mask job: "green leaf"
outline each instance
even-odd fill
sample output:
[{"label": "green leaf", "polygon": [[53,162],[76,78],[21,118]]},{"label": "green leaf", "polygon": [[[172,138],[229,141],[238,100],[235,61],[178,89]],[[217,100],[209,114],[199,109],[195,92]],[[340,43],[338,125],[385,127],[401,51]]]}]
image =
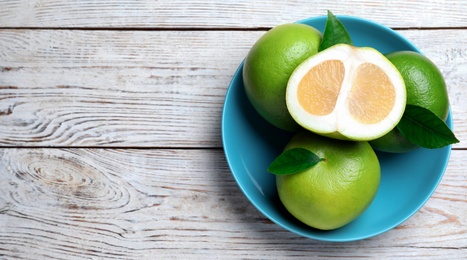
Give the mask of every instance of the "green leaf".
[{"label": "green leaf", "polygon": [[302,148],[293,148],[288,150],[287,150],[277,157],[270,165],[268,169],[268,172],[278,175],[284,175],[296,173],[310,168],[320,161],[325,160],[312,152],[306,149]]},{"label": "green leaf", "polygon": [[328,15],[326,23],[322,41],[319,48],[319,52],[336,44],[341,44],[339,43],[345,44],[354,45],[349,34],[344,26],[336,16],[332,12],[328,10]]},{"label": "green leaf", "polygon": [[410,141],[415,144],[422,147],[432,149],[440,148],[454,143],[458,143],[459,141],[443,120],[438,117],[431,111],[422,107],[414,105],[407,105],[402,118],[397,126],[398,130]]}]

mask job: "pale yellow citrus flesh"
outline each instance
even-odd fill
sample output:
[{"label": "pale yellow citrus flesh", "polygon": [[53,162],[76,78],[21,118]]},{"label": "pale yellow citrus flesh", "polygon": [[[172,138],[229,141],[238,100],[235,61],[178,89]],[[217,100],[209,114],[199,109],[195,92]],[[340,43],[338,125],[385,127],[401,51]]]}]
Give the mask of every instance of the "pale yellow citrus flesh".
[{"label": "pale yellow citrus flesh", "polygon": [[329,114],[334,110],[344,78],[345,70],[343,63],[338,60],[327,60],[310,69],[300,82],[298,89],[298,100],[303,108],[311,114],[321,116]]},{"label": "pale yellow citrus flesh", "polygon": [[396,95],[393,84],[385,73],[385,72],[375,65],[370,63],[363,63],[357,68],[351,89],[348,98],[348,108],[351,115],[357,120],[366,124],[373,124],[379,122],[388,116],[394,106]]},{"label": "pale yellow citrus flesh", "polygon": [[[388,116],[394,105],[396,96],[393,84],[383,70],[371,63],[363,63],[356,69],[352,85],[347,100],[347,104],[350,114],[357,120],[365,124],[373,124],[379,122]],[[311,114],[318,116],[322,116],[330,114],[335,108],[344,81],[345,73],[345,68],[341,60],[327,60],[310,69],[300,82],[297,91],[298,100],[303,108]]]}]

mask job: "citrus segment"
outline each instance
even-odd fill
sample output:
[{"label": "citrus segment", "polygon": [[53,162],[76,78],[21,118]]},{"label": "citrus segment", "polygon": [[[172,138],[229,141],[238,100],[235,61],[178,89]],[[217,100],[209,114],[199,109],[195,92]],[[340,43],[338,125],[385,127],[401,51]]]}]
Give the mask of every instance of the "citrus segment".
[{"label": "citrus segment", "polygon": [[289,79],[286,92],[286,102],[289,112],[297,123],[308,130],[323,135],[340,139],[357,140],[373,140],[385,134],[394,128],[401,118],[405,108],[406,100],[406,92],[403,79],[398,70],[380,53],[374,49],[366,47],[361,48],[343,44],[338,44],[323,51],[307,59],[296,68]]},{"label": "citrus segment", "polygon": [[375,65],[370,63],[364,63],[356,69],[354,82],[349,94],[348,101],[348,108],[350,113],[355,119],[367,124],[373,124],[381,121],[388,116],[394,106],[396,95],[393,84],[384,71]]},{"label": "citrus segment", "polygon": [[344,77],[345,68],[342,62],[338,60],[328,60],[330,61],[325,61],[312,68],[302,79],[298,88],[298,98],[301,106],[310,113],[316,115],[326,115],[330,113],[334,110],[337,99]]}]

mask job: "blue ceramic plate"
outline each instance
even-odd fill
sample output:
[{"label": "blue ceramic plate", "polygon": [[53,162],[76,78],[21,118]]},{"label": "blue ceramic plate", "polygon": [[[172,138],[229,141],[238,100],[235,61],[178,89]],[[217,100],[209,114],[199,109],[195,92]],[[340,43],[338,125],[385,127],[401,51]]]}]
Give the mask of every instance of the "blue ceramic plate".
[{"label": "blue ceramic plate", "polygon": [[[240,65],[233,78],[226,95],[222,118],[222,135],[225,154],[232,173],[242,191],[258,210],[274,222],[286,229],[303,236],[321,241],[353,241],[367,238],[380,234],[397,226],[409,218],[422,207],[436,189],[443,175],[449,159],[451,146],[433,150],[423,149],[418,149],[410,153],[400,154],[378,153],[382,169],[382,177],[380,187],[375,199],[367,210],[353,222],[341,228],[330,231],[321,231],[304,225],[287,212],[280,201],[276,190],[275,176],[266,171],[267,167],[282,151],[292,134],[280,130],[269,124],[259,116],[249,102],[244,91]],[[403,50],[419,51],[416,47],[393,30],[370,21],[354,17],[339,16],[340,20],[346,27],[356,46],[369,46],[375,48],[384,54],[392,51]],[[327,17],[323,16],[304,20],[297,22],[310,25],[323,32]],[[446,123],[452,128],[451,113]]]}]

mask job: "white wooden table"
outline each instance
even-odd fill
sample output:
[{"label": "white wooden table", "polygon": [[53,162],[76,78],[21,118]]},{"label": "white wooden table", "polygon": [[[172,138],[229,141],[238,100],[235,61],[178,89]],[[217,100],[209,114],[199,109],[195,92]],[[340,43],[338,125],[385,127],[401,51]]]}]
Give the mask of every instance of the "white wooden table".
[{"label": "white wooden table", "polygon": [[[372,258],[443,259],[467,258],[467,0],[445,1],[424,0],[404,1],[353,0],[345,1],[186,1],[112,0],[108,1],[24,0],[1,0],[0,5],[0,259],[184,259],[227,258],[236,259],[337,258],[366,257]],[[351,243],[326,243],[300,237],[277,226],[260,214],[241,193],[228,168],[222,148],[220,125],[222,106],[230,79],[254,42],[267,30],[276,25],[326,13],[327,8],[337,14],[360,16],[394,28],[418,46],[442,70],[448,84],[456,136],[462,141],[454,146],[445,176],[433,196],[418,213],[397,228],[374,238]]]}]

